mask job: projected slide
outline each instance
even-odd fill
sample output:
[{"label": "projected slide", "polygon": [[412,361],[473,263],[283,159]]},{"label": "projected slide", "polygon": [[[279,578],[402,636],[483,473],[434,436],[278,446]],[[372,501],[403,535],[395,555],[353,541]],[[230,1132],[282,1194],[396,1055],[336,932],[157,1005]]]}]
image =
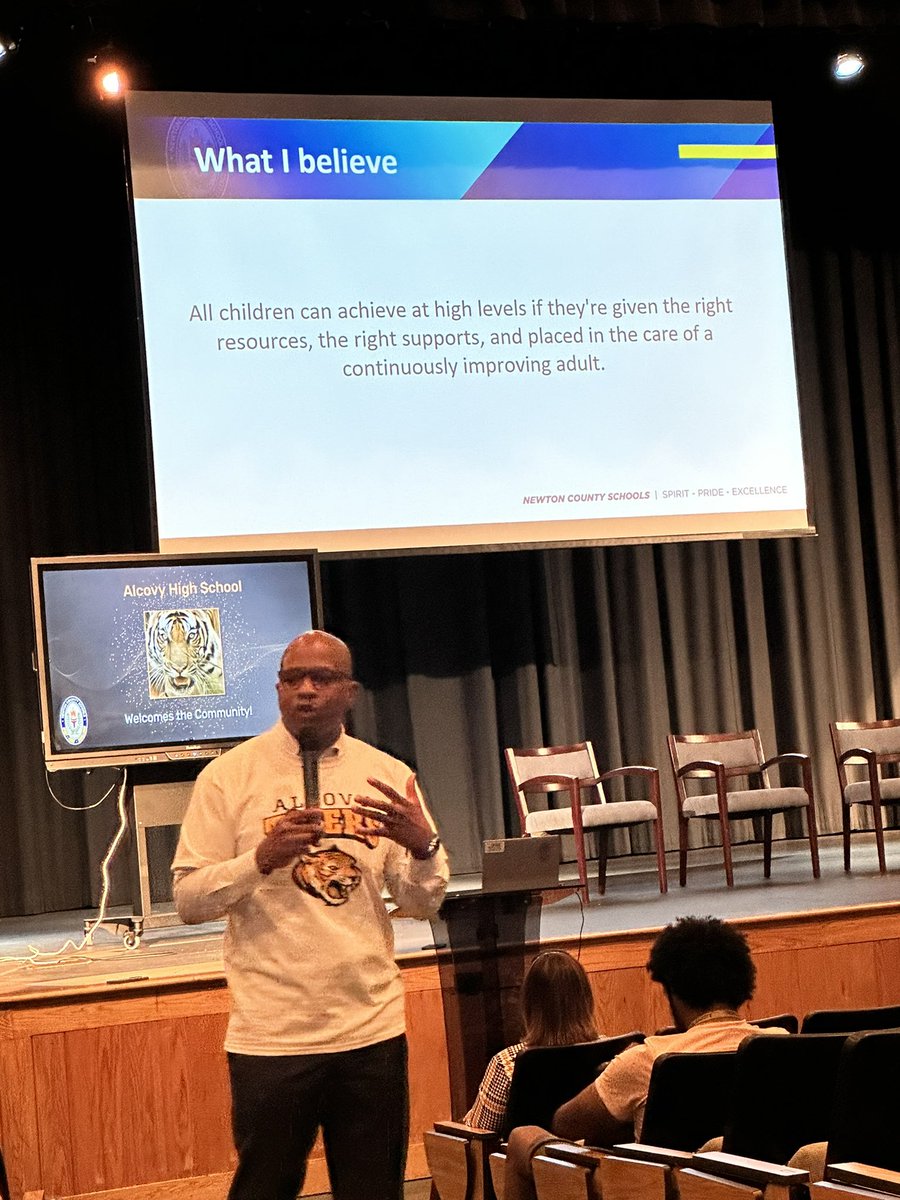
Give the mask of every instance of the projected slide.
[{"label": "projected slide", "polygon": [[159,538],[162,550],[312,544],[327,552],[809,532],[774,135],[769,109],[758,103],[563,102],[201,96],[136,93],[127,102]]},{"label": "projected slide", "polygon": [[61,754],[238,740],[263,731],[278,719],[275,683],[281,653],[292,637],[313,626],[310,569],[306,561],[247,561],[155,565],[138,561],[129,566],[47,570],[41,578],[46,654],[44,669],[49,685],[47,707],[52,751]]}]

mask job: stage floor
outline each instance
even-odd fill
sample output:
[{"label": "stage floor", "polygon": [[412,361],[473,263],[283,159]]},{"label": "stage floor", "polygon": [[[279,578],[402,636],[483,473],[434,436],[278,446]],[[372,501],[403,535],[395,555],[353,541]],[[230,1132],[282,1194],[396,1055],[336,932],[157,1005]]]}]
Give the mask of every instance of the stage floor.
[{"label": "stage floor", "polygon": [[[824,837],[820,841],[821,878],[812,879],[807,843],[783,843],[773,851],[772,878],[764,881],[758,847],[739,847],[735,855],[735,888],[728,889],[715,851],[696,852],[690,857],[686,888],[677,886],[677,855],[669,854],[670,890],[665,896],[658,893],[655,865],[648,857],[645,869],[636,869],[632,860],[611,861],[606,896],[598,897],[594,881],[590,903],[584,906],[571,890],[542,907],[540,925],[541,942],[658,929],[682,915],[710,915],[733,920],[819,912],[877,908],[900,904],[900,831],[887,834],[888,874],[879,875],[874,843],[862,834],[853,838],[851,874],[844,873],[840,837]],[[95,930],[91,944],[84,944],[84,923],[98,918],[96,909],[0,920],[0,1001],[93,988],[106,983],[112,986],[188,971],[193,980],[221,977],[223,923],[145,929],[138,947],[127,949],[122,939],[132,910],[117,907],[106,918],[124,922],[118,929],[106,925]],[[430,923],[402,918],[394,922],[398,958],[432,953],[435,944]],[[451,895],[479,890],[479,876],[460,876],[451,880]],[[705,855],[709,862],[693,866]]]}]

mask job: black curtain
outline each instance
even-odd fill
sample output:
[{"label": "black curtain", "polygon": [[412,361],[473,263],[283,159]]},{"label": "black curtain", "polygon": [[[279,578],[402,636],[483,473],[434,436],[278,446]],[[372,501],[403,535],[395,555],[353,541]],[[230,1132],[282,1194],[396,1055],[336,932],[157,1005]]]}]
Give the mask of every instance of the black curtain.
[{"label": "black curtain", "polygon": [[[662,767],[670,845],[674,843],[674,804],[665,756],[666,732],[760,727],[767,751],[802,749],[814,754],[821,827],[834,832],[841,820],[827,721],[900,716],[900,359],[897,311],[900,273],[892,165],[900,104],[900,30],[895,4],[786,0],[572,0],[435,0],[431,3],[228,4],[73,3],[20,4],[21,48],[0,70],[4,139],[0,386],[0,652],[6,719],[0,755],[0,915],[29,914],[96,905],[101,857],[116,823],[112,771],[43,773],[33,670],[28,561],[31,555],[113,553],[153,549],[140,345],[120,109],[95,102],[87,92],[85,59],[103,38],[130,52],[136,85],[163,89],[402,94],[768,98],[773,100],[786,219],[801,412],[817,538],[326,561],[322,576],[329,627],[353,644],[364,689],[353,730],[416,765],[459,871],[477,869],[481,838],[519,831],[502,768],[502,747],[593,738],[602,767],[646,761]],[[828,56],[849,43],[872,54],[870,69],[856,84],[839,91],[827,77]],[[120,864],[113,899],[127,900]],[[186,470],[204,447],[184,445]],[[638,836],[618,852],[648,850]]]}]

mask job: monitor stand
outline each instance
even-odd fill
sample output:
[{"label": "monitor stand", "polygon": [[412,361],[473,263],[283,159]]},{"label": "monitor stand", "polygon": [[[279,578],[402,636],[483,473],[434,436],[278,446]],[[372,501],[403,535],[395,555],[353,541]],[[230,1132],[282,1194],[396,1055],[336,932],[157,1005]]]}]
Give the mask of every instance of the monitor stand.
[{"label": "monitor stand", "polygon": [[182,924],[171,900],[156,904],[155,912],[151,893],[150,856],[148,846],[148,831],[155,828],[181,826],[194,783],[193,779],[133,784],[129,790],[131,826],[135,850],[132,862],[132,891],[135,912],[130,916],[121,916],[100,921],[84,920],[84,931],[87,936],[98,927],[109,929],[121,935],[126,948],[137,949],[145,929],[174,926]]}]

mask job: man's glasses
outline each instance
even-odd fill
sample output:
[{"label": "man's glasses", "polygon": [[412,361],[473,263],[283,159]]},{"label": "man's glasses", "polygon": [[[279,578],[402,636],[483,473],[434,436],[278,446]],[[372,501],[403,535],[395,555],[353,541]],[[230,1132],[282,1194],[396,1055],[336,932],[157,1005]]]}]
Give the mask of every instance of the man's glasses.
[{"label": "man's glasses", "polygon": [[319,669],[283,669],[278,672],[278,681],[287,688],[299,688],[303,683],[307,679],[314,688],[326,688],[351,679],[351,675],[347,672],[324,668]]}]

